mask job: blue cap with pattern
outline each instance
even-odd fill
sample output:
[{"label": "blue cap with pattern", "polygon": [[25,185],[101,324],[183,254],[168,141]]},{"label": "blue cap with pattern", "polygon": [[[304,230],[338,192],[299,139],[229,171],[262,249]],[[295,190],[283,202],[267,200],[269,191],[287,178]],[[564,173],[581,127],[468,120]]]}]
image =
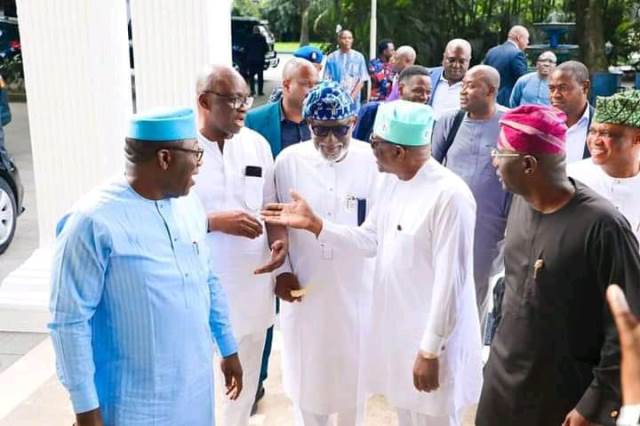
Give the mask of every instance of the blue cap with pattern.
[{"label": "blue cap with pattern", "polygon": [[356,115],[355,105],[350,95],[338,84],[332,81],[323,81],[312,89],[305,98],[303,106],[303,115],[305,119],[310,119],[322,121],[335,120],[342,120]]},{"label": "blue cap with pattern", "polygon": [[319,48],[308,45],[298,48],[293,54],[292,56],[305,59],[313,63],[319,64],[322,63],[324,56],[323,52]]},{"label": "blue cap with pattern", "polygon": [[190,108],[168,108],[166,109],[157,109],[146,112],[133,115],[131,119],[127,136],[131,138],[146,141],[166,142],[167,141],[177,141],[196,138],[197,134],[194,111]]}]

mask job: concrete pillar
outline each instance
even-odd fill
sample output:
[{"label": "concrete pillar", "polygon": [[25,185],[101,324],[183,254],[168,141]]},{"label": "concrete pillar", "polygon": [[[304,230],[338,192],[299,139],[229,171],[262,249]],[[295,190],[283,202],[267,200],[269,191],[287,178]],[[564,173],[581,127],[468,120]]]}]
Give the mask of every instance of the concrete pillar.
[{"label": "concrete pillar", "polygon": [[55,225],[60,216],[81,196],[109,176],[122,169],[122,150],[127,118],[132,110],[128,48],[126,2],[122,0],[103,2],[68,0],[17,0],[24,66],[37,197],[40,246],[47,246],[53,241]]},{"label": "concrete pillar", "polygon": [[155,107],[176,105],[195,106],[195,84],[197,76],[206,65],[215,63],[231,64],[231,0],[130,0],[135,66],[136,109],[143,110]]}]

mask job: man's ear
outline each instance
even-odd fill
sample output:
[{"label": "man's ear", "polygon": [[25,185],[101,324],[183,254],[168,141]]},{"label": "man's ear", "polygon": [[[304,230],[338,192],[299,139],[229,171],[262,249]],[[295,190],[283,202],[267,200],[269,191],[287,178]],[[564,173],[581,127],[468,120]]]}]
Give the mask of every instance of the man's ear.
[{"label": "man's ear", "polygon": [[290,79],[286,79],[282,81],[282,85],[283,91],[286,90],[288,92],[290,89],[291,80]]},{"label": "man's ear", "polygon": [[167,149],[159,149],[156,153],[156,160],[159,167],[164,171],[168,170],[171,160],[171,151]]},{"label": "man's ear", "polygon": [[588,96],[590,90],[591,84],[592,83],[588,80],[587,80],[582,83],[583,88],[583,92]]},{"label": "man's ear", "polygon": [[532,175],[536,172],[539,165],[538,159],[535,156],[531,155],[526,155],[522,157],[523,169],[525,174],[528,175]]},{"label": "man's ear", "polygon": [[198,106],[206,110],[210,110],[209,98],[206,95],[206,93],[202,93],[198,96],[197,100]]}]

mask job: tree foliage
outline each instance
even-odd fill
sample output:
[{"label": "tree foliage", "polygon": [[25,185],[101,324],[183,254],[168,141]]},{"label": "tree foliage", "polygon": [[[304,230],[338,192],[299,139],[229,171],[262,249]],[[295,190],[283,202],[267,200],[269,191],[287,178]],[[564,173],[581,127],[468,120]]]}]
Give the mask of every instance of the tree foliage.
[{"label": "tree foliage", "polygon": [[[532,30],[532,40],[536,43],[546,42],[545,36],[534,29],[533,23],[546,21],[552,12],[567,20],[576,22],[576,30],[565,41],[581,45],[581,59],[593,69],[604,69],[608,63],[604,53],[604,44],[608,41],[614,45],[614,53],[608,58],[611,63],[627,62],[630,55],[640,50],[640,25],[638,0],[378,0],[378,38],[392,38],[396,45],[409,44],[418,51],[418,62],[427,65],[435,65],[441,61],[443,48],[448,40],[459,37],[469,40],[473,47],[473,63],[479,63],[488,49],[504,40],[510,27],[515,24],[522,24]],[[370,6],[371,0],[297,0],[285,2],[278,0],[259,0],[261,15],[269,21],[272,29],[280,40],[300,40],[301,12],[301,3],[309,2],[309,30],[311,39],[325,41],[328,48],[335,45],[336,27],[349,28],[354,32],[356,50],[368,52],[369,38]],[[234,0],[234,3],[251,2],[251,0]]]}]

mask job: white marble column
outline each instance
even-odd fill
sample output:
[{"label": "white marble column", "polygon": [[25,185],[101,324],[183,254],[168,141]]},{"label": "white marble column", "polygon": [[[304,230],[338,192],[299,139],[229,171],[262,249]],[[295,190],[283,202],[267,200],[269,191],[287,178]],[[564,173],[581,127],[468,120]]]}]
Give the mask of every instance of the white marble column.
[{"label": "white marble column", "polygon": [[198,74],[210,63],[231,64],[231,0],[130,0],[135,66],[136,109],[140,111],[155,107],[180,105],[195,106],[195,85]]},{"label": "white marble column", "polygon": [[0,330],[41,331],[48,318],[46,311],[49,287],[50,248],[55,236],[55,225],[59,218],[83,195],[107,178],[123,169],[123,145],[128,117],[132,111],[131,88],[128,49],[126,0],[92,1],[64,0],[18,0],[17,4],[23,56],[36,190],[40,247],[28,261],[6,278],[0,290]]}]

